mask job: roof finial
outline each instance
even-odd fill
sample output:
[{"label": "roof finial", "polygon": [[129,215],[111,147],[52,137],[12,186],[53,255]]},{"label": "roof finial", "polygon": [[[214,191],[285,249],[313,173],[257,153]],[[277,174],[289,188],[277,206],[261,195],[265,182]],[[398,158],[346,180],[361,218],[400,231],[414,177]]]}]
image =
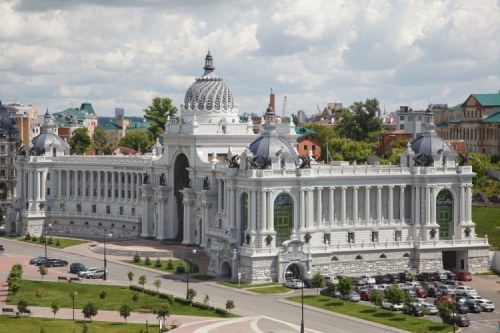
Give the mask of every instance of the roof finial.
[{"label": "roof finial", "polygon": [[215,69],[213,66],[213,58],[209,50],[205,58],[205,64],[204,68],[205,72],[204,75],[206,75],[210,73]]}]

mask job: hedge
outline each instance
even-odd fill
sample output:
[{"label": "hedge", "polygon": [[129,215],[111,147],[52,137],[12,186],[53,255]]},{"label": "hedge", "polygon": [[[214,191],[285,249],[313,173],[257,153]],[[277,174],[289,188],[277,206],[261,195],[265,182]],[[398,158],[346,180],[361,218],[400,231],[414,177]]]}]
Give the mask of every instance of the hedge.
[{"label": "hedge", "polygon": [[225,309],[219,308],[215,308],[214,312],[223,316],[228,316],[230,315],[228,311]]}]

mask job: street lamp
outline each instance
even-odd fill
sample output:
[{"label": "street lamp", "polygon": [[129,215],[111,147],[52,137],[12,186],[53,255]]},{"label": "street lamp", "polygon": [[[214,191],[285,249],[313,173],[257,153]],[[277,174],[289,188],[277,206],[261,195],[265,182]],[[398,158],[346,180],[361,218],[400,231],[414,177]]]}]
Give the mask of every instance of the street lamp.
[{"label": "street lamp", "polygon": [[75,315],[74,317],[75,311],[75,298],[78,294],[77,291],[73,291],[70,295],[71,295],[73,307],[73,310],[72,315],[74,321],[75,317]]},{"label": "street lamp", "polygon": [[187,283],[186,294],[186,299],[189,299],[189,273],[191,265],[189,263],[189,258],[190,252],[194,255],[196,254],[196,249],[191,250],[193,251],[189,251],[189,247],[187,252],[186,259],[186,279]]},{"label": "street lamp", "polygon": [[47,240],[48,230],[52,228],[52,225],[50,224],[49,223],[44,231],[44,236],[45,242],[44,240],[45,254],[45,267],[47,263]]},{"label": "street lamp", "polygon": [[[301,297],[301,324],[300,333],[304,333],[305,332],[304,327],[304,285],[305,275],[303,272],[302,276],[302,280]],[[309,277],[310,272],[308,270],[307,274]]]},{"label": "street lamp", "polygon": [[106,234],[106,230],[104,233],[103,241],[104,251],[104,270],[103,279],[104,281],[107,280],[107,267],[106,250],[106,239],[107,237],[111,238],[112,237],[112,233]]}]

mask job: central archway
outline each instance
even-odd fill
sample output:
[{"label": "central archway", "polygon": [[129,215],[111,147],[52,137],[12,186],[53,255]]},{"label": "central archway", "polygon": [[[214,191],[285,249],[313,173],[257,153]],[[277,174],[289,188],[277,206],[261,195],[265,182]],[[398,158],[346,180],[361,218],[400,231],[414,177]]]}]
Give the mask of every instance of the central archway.
[{"label": "central archway", "polygon": [[226,261],[224,261],[221,266],[220,274],[221,278],[228,279],[232,277],[232,270],[230,264]]},{"label": "central archway", "polygon": [[300,265],[296,263],[291,263],[286,269],[284,273],[285,275],[285,281],[291,279],[301,279],[302,275],[302,270]]},{"label": "central archway", "polygon": [[178,232],[175,238],[179,242],[183,240],[183,236],[184,230],[183,226],[184,218],[184,213],[182,199],[183,201],[181,190],[185,188],[189,188],[190,186],[189,171],[186,169],[189,167],[189,163],[188,159],[185,154],[181,154],[177,156],[174,165],[174,194],[176,202],[176,206],[178,227]]}]

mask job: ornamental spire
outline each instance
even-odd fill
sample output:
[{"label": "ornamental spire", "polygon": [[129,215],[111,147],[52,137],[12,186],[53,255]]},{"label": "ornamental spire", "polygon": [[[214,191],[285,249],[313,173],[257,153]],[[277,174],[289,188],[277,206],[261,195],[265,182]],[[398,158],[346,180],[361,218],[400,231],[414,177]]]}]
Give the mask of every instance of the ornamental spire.
[{"label": "ornamental spire", "polygon": [[213,66],[213,58],[210,52],[209,50],[205,58],[205,62],[204,71],[205,69],[204,75],[211,74],[209,73],[213,72],[215,68]]}]

